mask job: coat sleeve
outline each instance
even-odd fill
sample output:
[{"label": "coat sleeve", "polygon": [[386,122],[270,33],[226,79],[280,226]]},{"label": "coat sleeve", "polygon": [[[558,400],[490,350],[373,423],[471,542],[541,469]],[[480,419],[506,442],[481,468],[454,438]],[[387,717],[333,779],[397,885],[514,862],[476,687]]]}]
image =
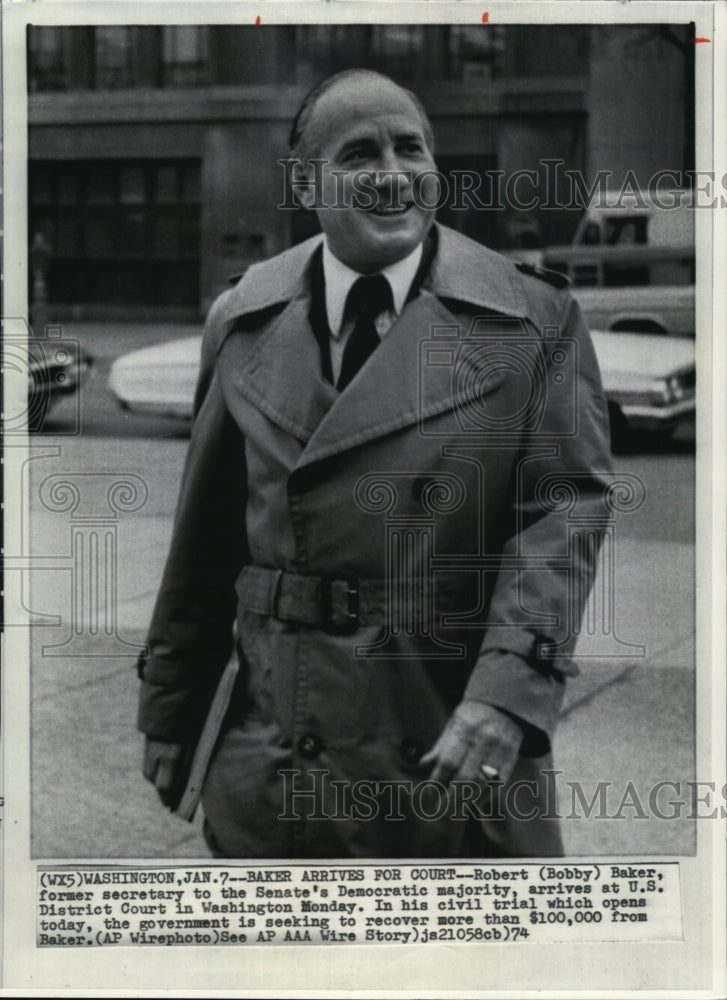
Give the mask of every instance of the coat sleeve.
[{"label": "coat sleeve", "polygon": [[[480,654],[465,691],[465,697],[495,705],[520,721],[525,731],[524,755],[537,756],[548,751],[562,703],[566,676],[578,673],[572,659],[585,602],[594,580],[597,558],[607,517],[606,499],[611,473],[608,414],[594,348],[579,307],[566,291],[556,296],[563,304],[555,327],[561,332],[556,342],[543,341],[547,391],[539,429],[524,440],[511,489],[518,531],[504,544],[503,557],[518,557],[520,567],[499,569]],[[564,382],[554,378],[556,371],[567,373]],[[576,517],[583,531],[572,531]]]},{"label": "coat sleeve", "polygon": [[244,441],[225,404],[214,365],[219,328],[217,303],[210,312],[203,341],[201,363],[195,399],[195,417],[175,516],[170,547],[148,634],[148,655],[139,662],[141,682],[138,727],[152,738],[173,742],[189,742],[199,729],[214,689],[232,650],[236,599],[234,583],[248,557],[245,526],[246,484]]}]

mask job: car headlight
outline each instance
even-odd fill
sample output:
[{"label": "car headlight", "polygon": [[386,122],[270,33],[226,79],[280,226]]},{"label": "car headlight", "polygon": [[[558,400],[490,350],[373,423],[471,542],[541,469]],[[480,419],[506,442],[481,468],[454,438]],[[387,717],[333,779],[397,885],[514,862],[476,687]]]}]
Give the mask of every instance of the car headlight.
[{"label": "car headlight", "polygon": [[662,405],[667,406],[675,401],[673,378],[655,380],[652,384],[650,395],[652,399],[653,404],[658,406]]},{"label": "car headlight", "polygon": [[672,376],[668,381],[670,390],[673,398],[676,401],[682,400],[693,394],[688,385],[686,379],[680,376]]},{"label": "car headlight", "polygon": [[656,380],[652,384],[651,395],[654,405],[669,405],[693,397],[694,393],[694,377],[688,373],[683,375],[675,375],[662,379]]}]

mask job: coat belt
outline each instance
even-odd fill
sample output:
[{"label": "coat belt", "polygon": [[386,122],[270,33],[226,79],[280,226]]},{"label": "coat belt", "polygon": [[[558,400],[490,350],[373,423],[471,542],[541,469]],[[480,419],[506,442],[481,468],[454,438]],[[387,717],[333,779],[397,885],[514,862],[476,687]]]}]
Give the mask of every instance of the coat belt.
[{"label": "coat belt", "polygon": [[[236,585],[240,606],[253,612],[298,624],[321,628],[329,632],[353,633],[359,626],[372,625],[383,626],[387,620],[387,600],[390,612],[408,623],[420,622],[431,614],[431,601],[426,595],[436,585],[433,578],[408,578],[398,587],[396,581],[381,579],[361,579],[347,572],[318,575],[303,575],[277,569],[248,565],[243,568]],[[453,598],[455,587],[440,586],[446,581],[436,581],[438,598],[447,589]],[[456,601],[449,600],[449,610],[456,610]]]}]

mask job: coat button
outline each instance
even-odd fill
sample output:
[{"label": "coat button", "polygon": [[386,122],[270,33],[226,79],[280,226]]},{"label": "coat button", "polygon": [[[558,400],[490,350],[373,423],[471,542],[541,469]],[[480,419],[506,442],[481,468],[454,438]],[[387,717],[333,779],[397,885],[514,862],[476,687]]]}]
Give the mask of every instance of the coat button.
[{"label": "coat button", "polygon": [[317,737],[311,734],[305,734],[298,740],[298,748],[300,755],[308,759],[315,759],[320,753],[322,749],[322,743]]},{"label": "coat button", "polygon": [[401,744],[399,748],[399,754],[402,761],[406,764],[412,765],[418,763],[425,750],[424,744],[419,739],[405,739]]}]

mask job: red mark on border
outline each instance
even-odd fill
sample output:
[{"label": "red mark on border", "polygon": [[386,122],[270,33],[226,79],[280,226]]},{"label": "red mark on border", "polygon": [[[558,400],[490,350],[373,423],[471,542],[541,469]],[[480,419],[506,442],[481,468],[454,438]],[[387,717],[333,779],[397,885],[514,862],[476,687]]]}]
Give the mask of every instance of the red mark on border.
[{"label": "red mark on border", "polygon": [[489,13],[485,11],[482,15],[482,23],[488,23],[489,19]]},{"label": "red mark on border", "polygon": [[260,25],[261,23],[261,18],[259,14],[255,19],[255,25]]},{"label": "red mark on border", "polygon": [[694,39],[694,43],[710,43],[711,39],[704,37],[699,37]]}]

